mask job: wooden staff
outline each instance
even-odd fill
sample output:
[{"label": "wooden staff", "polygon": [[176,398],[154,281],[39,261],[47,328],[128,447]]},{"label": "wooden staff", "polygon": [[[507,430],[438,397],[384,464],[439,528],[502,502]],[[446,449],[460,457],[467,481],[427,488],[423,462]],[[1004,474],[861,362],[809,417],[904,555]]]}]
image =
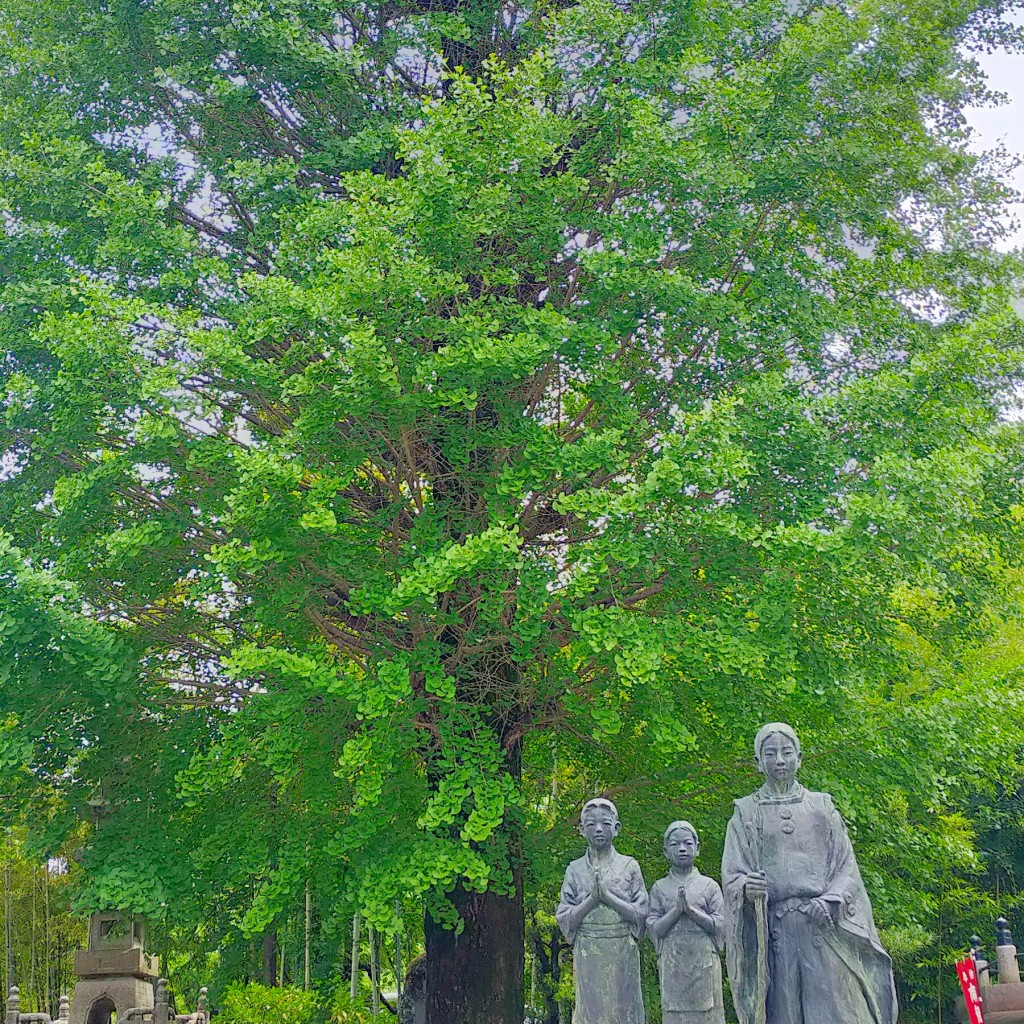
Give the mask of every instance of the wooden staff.
[{"label": "wooden staff", "polygon": [[[757,967],[754,1024],[766,1024],[766,1011],[768,976],[767,894],[759,894],[752,905],[755,918],[757,945]],[[747,823],[748,838],[755,861],[754,866],[756,871],[761,872],[760,829],[753,823]]]}]

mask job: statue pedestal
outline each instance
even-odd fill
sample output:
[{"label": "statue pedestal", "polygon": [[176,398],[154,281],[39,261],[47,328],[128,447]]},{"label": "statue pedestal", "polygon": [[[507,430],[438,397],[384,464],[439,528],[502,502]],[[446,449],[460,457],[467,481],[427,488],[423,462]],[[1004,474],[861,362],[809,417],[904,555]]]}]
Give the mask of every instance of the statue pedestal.
[{"label": "statue pedestal", "polygon": [[985,986],[980,989],[986,1024],[1024,1024],[1024,983],[1016,982]]}]

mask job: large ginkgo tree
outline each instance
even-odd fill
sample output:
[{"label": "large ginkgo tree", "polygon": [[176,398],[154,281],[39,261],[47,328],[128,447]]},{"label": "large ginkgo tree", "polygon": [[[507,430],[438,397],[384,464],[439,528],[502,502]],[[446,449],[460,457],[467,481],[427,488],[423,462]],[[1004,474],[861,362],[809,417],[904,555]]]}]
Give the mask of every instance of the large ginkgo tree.
[{"label": "large ginkgo tree", "polygon": [[[245,934],[263,934],[312,877],[344,914],[357,907],[386,929],[399,900],[425,903],[430,1024],[521,1024],[523,994],[523,749],[540,733],[627,740],[647,771],[683,770],[708,745],[741,753],[765,712],[834,721],[857,699],[890,699],[927,642],[940,655],[982,635],[1015,600],[1007,581],[1021,564],[1020,429],[1000,419],[1021,377],[1024,330],[1013,305],[1021,263],[995,250],[1006,200],[998,157],[970,156],[962,109],[988,99],[971,49],[1016,43],[1003,3],[978,0],[664,0],[496,3],[492,0],[3,0],[0,6],[0,320],[4,463],[0,523],[12,535],[4,568],[8,744],[32,742],[18,785],[44,785],[54,837],[99,783],[109,812],[85,855],[93,902],[161,915],[246,893]],[[114,667],[96,673],[95,652],[109,644]]]}]

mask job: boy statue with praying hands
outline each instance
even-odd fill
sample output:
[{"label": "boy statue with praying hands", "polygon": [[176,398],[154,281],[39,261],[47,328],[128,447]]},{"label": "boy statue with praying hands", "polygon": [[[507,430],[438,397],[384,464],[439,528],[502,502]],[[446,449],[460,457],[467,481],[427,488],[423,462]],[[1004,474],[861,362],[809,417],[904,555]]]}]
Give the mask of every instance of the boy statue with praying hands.
[{"label": "boy statue with praying hands", "polygon": [[670,866],[669,874],[653,884],[646,926],[659,957],[659,976],[662,1002],[663,1024],[725,1024],[721,958],[725,935],[724,903],[722,891],[718,883],[700,873],[693,864],[700,850],[696,828],[687,821],[674,821],[665,831],[663,849]]},{"label": "boy statue with praying hands", "polygon": [[617,810],[611,801],[598,798],[587,802],[582,809],[579,828],[589,844],[585,855],[571,862],[566,871],[556,916],[565,938],[573,947],[576,1002],[571,1024],[646,1024],[641,989],[638,941],[644,933],[649,902],[639,866],[633,858],[620,855],[612,845],[621,828]]}]

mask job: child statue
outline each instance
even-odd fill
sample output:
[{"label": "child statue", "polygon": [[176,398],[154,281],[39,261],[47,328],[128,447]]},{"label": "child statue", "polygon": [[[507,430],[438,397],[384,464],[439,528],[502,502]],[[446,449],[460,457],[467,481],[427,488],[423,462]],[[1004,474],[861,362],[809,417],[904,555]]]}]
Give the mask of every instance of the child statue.
[{"label": "child statue", "polygon": [[725,1024],[721,958],[725,934],[724,902],[721,888],[714,880],[701,874],[693,865],[699,851],[699,839],[695,828],[687,821],[674,821],[665,831],[663,849],[670,866],[668,875],[654,883],[651,891],[647,928],[659,957],[659,973],[662,1002],[663,1024]]},{"label": "child statue", "polygon": [[646,1024],[641,991],[638,942],[644,931],[648,907],[647,893],[638,863],[632,858],[620,855],[612,845],[621,828],[616,806],[607,799],[593,799],[583,806],[579,827],[589,846],[585,855],[571,862],[566,871],[556,918],[565,937],[573,946],[576,1002],[571,1024]]}]

